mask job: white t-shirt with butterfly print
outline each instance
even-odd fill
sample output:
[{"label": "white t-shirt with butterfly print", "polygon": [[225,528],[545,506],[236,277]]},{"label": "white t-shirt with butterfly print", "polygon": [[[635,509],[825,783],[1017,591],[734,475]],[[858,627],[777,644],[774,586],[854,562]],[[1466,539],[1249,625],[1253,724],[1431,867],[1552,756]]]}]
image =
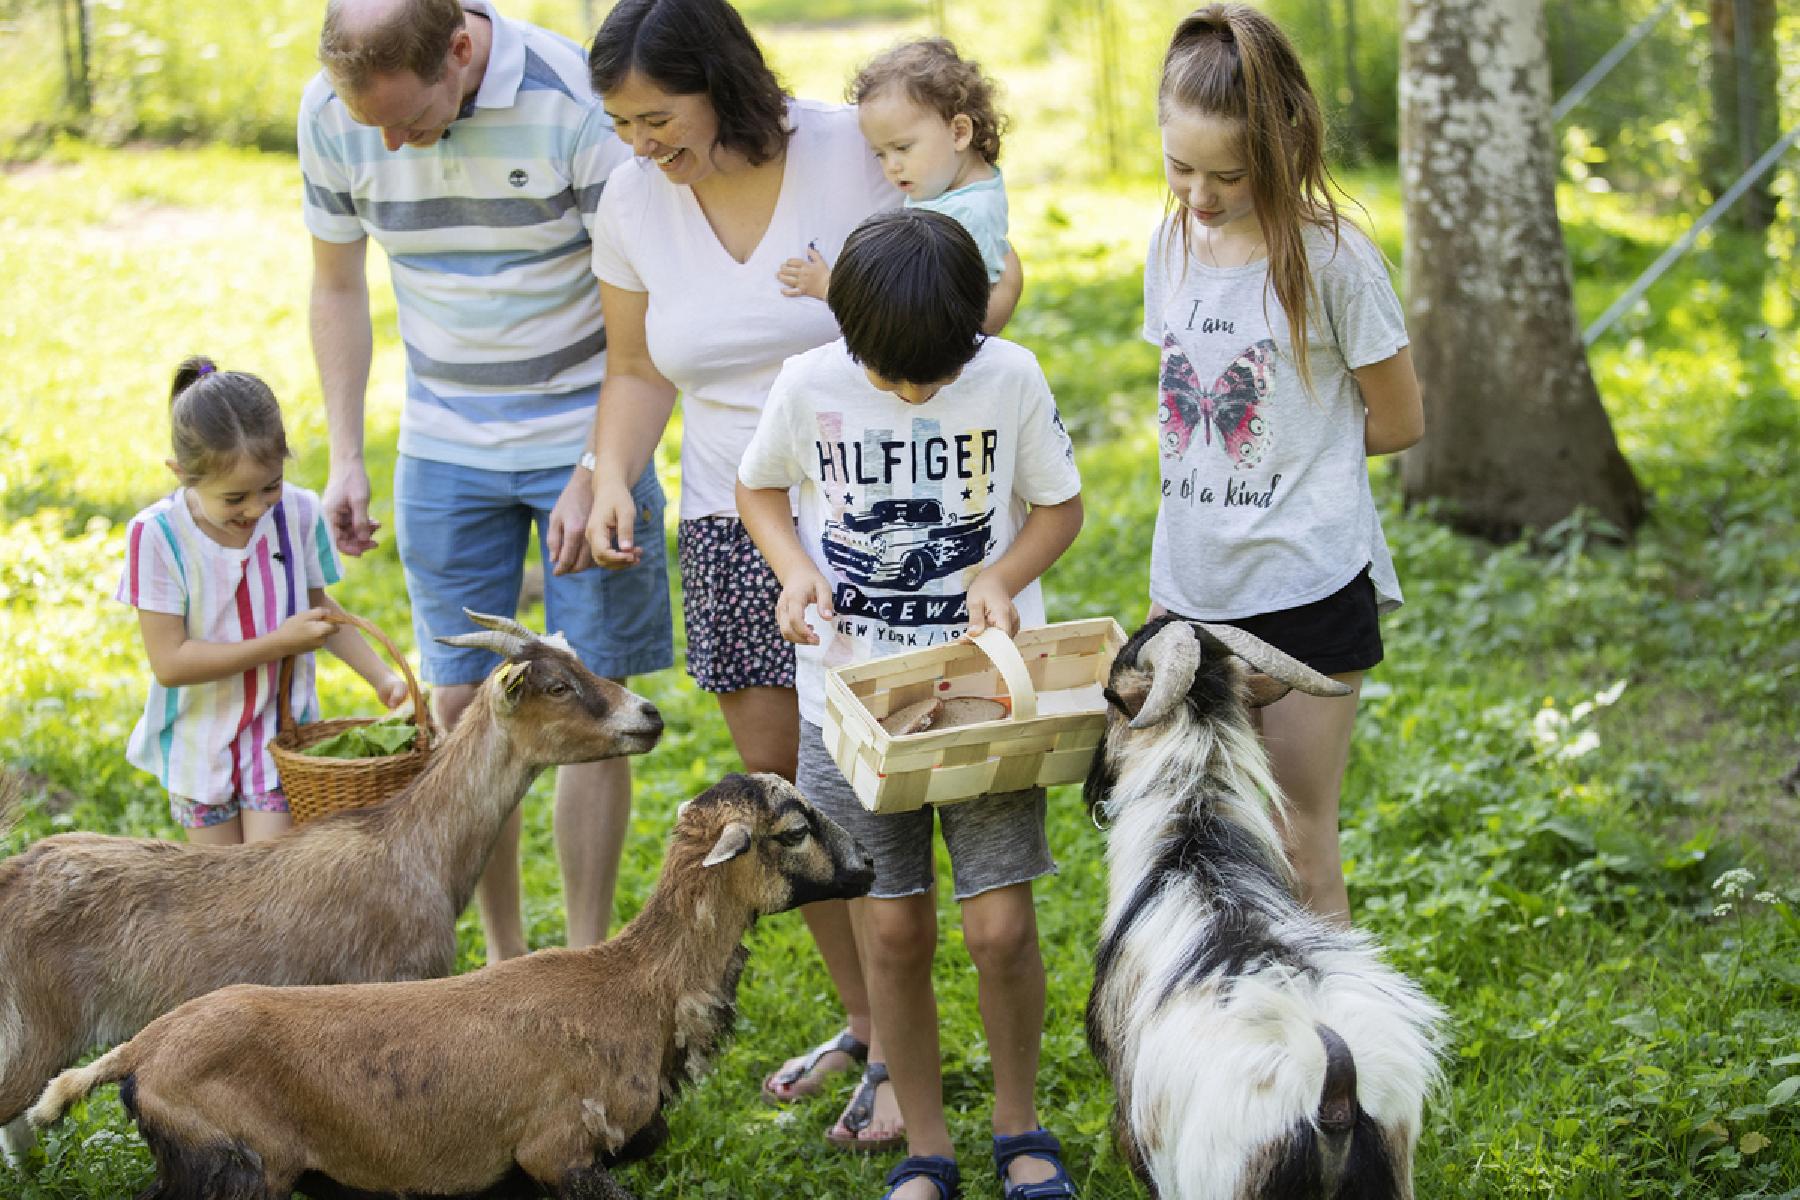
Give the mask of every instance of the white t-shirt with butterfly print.
[{"label": "white t-shirt with butterfly print", "polygon": [[1310,228],[1304,236],[1321,311],[1312,314],[1308,352],[1313,388],[1310,394],[1292,358],[1290,324],[1272,289],[1266,258],[1235,269],[1206,266],[1193,258],[1171,219],[1153,236],[1145,269],[1145,338],[1161,348],[1158,415],[1162,497],[1152,543],[1150,596],[1170,611],[1196,619],[1231,619],[1296,607],[1332,595],[1368,566],[1382,611],[1399,606],[1400,590],[1371,493],[1364,446],[1365,407],[1351,370],[1385,360],[1409,345],[1402,310],[1377,247],[1348,225],[1335,246],[1330,232]]}]

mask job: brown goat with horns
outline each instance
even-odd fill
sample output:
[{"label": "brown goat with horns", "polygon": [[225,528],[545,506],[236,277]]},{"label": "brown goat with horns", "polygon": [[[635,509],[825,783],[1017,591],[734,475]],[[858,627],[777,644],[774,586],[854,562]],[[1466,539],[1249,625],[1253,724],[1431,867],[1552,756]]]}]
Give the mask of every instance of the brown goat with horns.
[{"label": "brown goat with horns", "polygon": [[334,814],[266,842],[220,847],[78,833],[46,838],[0,864],[0,1131],[15,1156],[31,1143],[23,1113],[51,1077],[95,1044],[122,1041],[180,1003],[231,983],[320,984],[428,978],[448,974],[455,962],[455,922],[471,895],[502,824],[543,767],[648,752],[663,731],[660,714],[648,701],[588,671],[558,637],[540,638],[513,620],[469,614],[484,630],[444,641],[493,649],[508,660],[490,675],[425,772],[400,794],[373,808]]},{"label": "brown goat with horns", "polygon": [[299,1188],[315,1198],[438,1195],[501,1197],[547,1191],[572,1200],[629,1200],[608,1168],[647,1155],[667,1133],[660,1110],[687,1079],[698,1077],[731,1028],[738,978],[748,955],[742,940],[758,916],[818,900],[861,896],[873,881],[873,863],[853,840],[776,775],[731,775],[681,808],[658,884],[638,916],[610,942],[582,950],[546,950],[447,980],[309,988],[232,987],[187,1003],[93,1064],[58,1076],[30,1116],[45,1125],[94,1087],[114,1080],[158,1162],[159,1176],[142,1200],[269,1200]]}]

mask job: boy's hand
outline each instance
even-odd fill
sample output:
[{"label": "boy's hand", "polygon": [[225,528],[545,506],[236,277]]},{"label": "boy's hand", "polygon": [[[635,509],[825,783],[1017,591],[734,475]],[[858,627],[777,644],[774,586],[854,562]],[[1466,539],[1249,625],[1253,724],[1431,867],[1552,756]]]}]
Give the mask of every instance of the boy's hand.
[{"label": "boy's hand", "polygon": [[406,702],[410,694],[405,679],[397,673],[390,672],[388,676],[376,686],[376,692],[384,706],[391,710]]},{"label": "boy's hand", "polygon": [[273,636],[278,639],[285,655],[294,655],[314,651],[323,645],[342,626],[327,619],[328,609],[320,607],[303,611],[287,619],[278,628]]},{"label": "boy's hand", "polygon": [[778,602],[776,615],[780,631],[785,640],[795,644],[812,645],[819,644],[819,638],[806,621],[805,613],[808,605],[816,605],[822,618],[829,620],[835,617],[829,583],[815,567],[796,574],[791,582],[783,586]]},{"label": "boy's hand", "polygon": [[826,299],[830,276],[829,266],[815,248],[809,244],[804,258],[794,258],[785,260],[777,272],[785,296],[810,296],[822,300]]},{"label": "boy's hand", "polygon": [[1017,633],[1020,623],[1016,606],[1004,587],[984,573],[976,578],[969,588],[966,599],[969,621],[966,636],[972,637],[990,627],[998,628],[1010,637]]}]

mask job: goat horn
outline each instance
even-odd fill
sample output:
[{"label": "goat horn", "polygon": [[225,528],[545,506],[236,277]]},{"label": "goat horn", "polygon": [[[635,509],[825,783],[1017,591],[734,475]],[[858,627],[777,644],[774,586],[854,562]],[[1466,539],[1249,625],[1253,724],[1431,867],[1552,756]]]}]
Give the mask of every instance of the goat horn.
[{"label": "goat horn", "polygon": [[1138,713],[1129,723],[1131,729],[1142,729],[1159,723],[1180,704],[1193,683],[1200,661],[1200,645],[1193,626],[1184,621],[1173,621],[1152,636],[1138,652],[1138,662],[1152,671],[1151,688]]},{"label": "goat horn", "polygon": [[521,655],[529,643],[512,633],[489,629],[465,634],[437,637],[437,641],[446,645],[490,650],[504,658],[512,659]]},{"label": "goat horn", "polygon": [[1258,670],[1283,683],[1311,695],[1332,697],[1348,695],[1353,691],[1350,687],[1317,671],[1249,633],[1234,626],[1196,621],[1200,633],[1220,648],[1239,657]]},{"label": "goat horn", "polygon": [[529,642],[538,640],[537,633],[516,620],[511,618],[479,613],[465,608],[464,612],[473,622],[486,628],[513,635]]}]

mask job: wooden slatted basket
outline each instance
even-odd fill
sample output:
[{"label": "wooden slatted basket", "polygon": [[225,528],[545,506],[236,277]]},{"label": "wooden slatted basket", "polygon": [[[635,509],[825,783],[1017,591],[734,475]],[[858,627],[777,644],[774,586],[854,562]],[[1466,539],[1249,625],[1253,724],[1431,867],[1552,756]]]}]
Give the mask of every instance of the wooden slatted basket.
[{"label": "wooden slatted basket", "polygon": [[[993,628],[978,637],[828,670],[826,680],[825,746],[866,809],[881,813],[912,811],[924,805],[958,802],[989,794],[1078,781],[1085,777],[1104,732],[1106,716],[1102,689],[1125,634],[1113,618],[1096,618],[1021,630],[1014,640]],[[961,696],[1001,699],[1011,708],[1007,718],[907,735],[892,735],[881,724],[882,717],[923,700]]]},{"label": "wooden slatted basket", "polygon": [[347,729],[372,723],[381,718],[339,718],[297,725],[290,704],[294,658],[282,659],[277,690],[278,733],[269,745],[294,822],[300,824],[340,811],[372,805],[398,792],[425,768],[437,743],[437,731],[420,686],[404,655],[374,623],[347,613],[328,617],[334,622],[351,625],[372,637],[398,666],[407,684],[418,733],[411,749],[393,755],[347,759],[304,755],[303,750]]}]

